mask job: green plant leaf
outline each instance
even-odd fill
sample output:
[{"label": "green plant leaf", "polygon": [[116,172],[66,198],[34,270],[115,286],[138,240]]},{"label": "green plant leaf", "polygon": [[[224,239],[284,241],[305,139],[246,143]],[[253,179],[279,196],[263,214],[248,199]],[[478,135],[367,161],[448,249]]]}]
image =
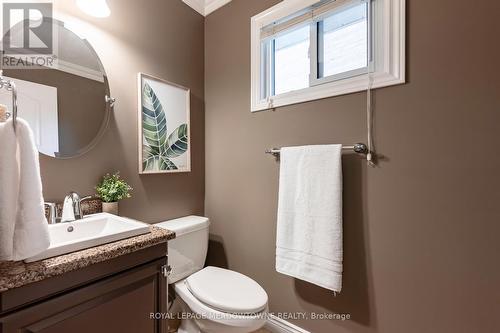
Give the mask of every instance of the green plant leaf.
[{"label": "green plant leaf", "polygon": [[174,158],[179,156],[185,153],[188,149],[188,129],[187,124],[181,124],[177,129],[172,132],[168,138],[165,151],[166,151],[166,157],[170,158]]},{"label": "green plant leaf", "polygon": [[147,148],[143,147],[143,151],[146,149],[147,153],[144,157],[159,156],[164,155],[167,141],[167,125],[166,116],[162,106],[159,100],[151,87],[148,83],[145,83],[142,95],[143,102],[142,111],[142,117],[143,137],[148,145],[144,144]]},{"label": "green plant leaf", "polygon": [[178,169],[176,165],[170,160],[166,157],[158,155],[154,155],[147,158],[145,158],[143,162],[143,170],[146,171],[157,171],[176,170]]},{"label": "green plant leaf", "polygon": [[147,144],[143,144],[143,161],[144,161],[149,158],[156,156],[158,156],[159,153],[153,149],[148,145]]}]

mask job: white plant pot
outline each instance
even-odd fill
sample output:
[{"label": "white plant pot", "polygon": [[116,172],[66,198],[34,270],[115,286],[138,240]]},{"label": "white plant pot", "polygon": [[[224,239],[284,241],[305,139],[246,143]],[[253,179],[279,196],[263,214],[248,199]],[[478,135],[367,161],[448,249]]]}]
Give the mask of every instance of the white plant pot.
[{"label": "white plant pot", "polygon": [[102,205],[102,209],[104,213],[108,213],[116,215],[118,215],[118,202],[110,202],[112,203],[103,202]]}]

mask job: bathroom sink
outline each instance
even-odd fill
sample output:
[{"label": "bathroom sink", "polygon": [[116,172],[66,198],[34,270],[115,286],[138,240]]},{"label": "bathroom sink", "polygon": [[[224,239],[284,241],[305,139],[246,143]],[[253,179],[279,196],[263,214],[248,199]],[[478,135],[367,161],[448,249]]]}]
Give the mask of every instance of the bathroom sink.
[{"label": "bathroom sink", "polygon": [[100,213],[87,216],[84,219],[72,222],[49,225],[49,232],[51,244],[49,248],[41,253],[25,260],[25,262],[32,262],[77,251],[88,248],[151,232],[149,226],[144,223],[106,213]]}]

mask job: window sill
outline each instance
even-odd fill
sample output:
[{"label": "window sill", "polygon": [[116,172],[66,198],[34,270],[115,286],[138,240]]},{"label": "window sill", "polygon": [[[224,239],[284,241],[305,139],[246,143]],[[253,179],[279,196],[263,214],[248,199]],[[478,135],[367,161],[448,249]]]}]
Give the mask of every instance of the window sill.
[{"label": "window sill", "polygon": [[[306,102],[331,97],[343,95],[367,90],[368,84],[368,79],[367,74],[357,76],[298,90],[274,96],[271,103],[266,100],[263,100],[252,104],[251,111],[255,112],[267,110],[274,108]],[[372,73],[373,81],[372,88],[379,88],[401,84],[405,84],[405,76],[403,71],[396,73]]]}]

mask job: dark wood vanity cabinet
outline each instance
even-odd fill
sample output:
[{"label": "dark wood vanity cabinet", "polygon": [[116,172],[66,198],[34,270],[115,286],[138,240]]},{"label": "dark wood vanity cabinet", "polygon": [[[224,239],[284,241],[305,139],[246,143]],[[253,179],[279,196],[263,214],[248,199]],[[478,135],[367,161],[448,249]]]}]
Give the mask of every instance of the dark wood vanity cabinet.
[{"label": "dark wood vanity cabinet", "polygon": [[[167,280],[162,271],[168,260],[163,256],[147,263],[112,274],[105,272],[106,264],[112,267],[118,263],[102,263],[103,273],[108,276],[68,290],[64,290],[71,281],[64,280],[73,278],[63,275],[52,281],[47,280],[39,286],[49,291],[50,296],[30,302],[31,304],[18,306],[13,310],[2,314],[0,318],[0,333],[34,332],[39,333],[134,333],[166,333],[168,329],[168,321],[153,318],[154,313],[167,313]],[[50,289],[54,287],[52,283],[62,282],[60,291],[54,293]],[[67,275],[91,274],[94,272],[80,272],[76,271]],[[2,299],[2,305],[9,305],[9,297]],[[22,290],[18,290],[19,298],[25,296]],[[78,283],[77,279],[73,280]]]}]

